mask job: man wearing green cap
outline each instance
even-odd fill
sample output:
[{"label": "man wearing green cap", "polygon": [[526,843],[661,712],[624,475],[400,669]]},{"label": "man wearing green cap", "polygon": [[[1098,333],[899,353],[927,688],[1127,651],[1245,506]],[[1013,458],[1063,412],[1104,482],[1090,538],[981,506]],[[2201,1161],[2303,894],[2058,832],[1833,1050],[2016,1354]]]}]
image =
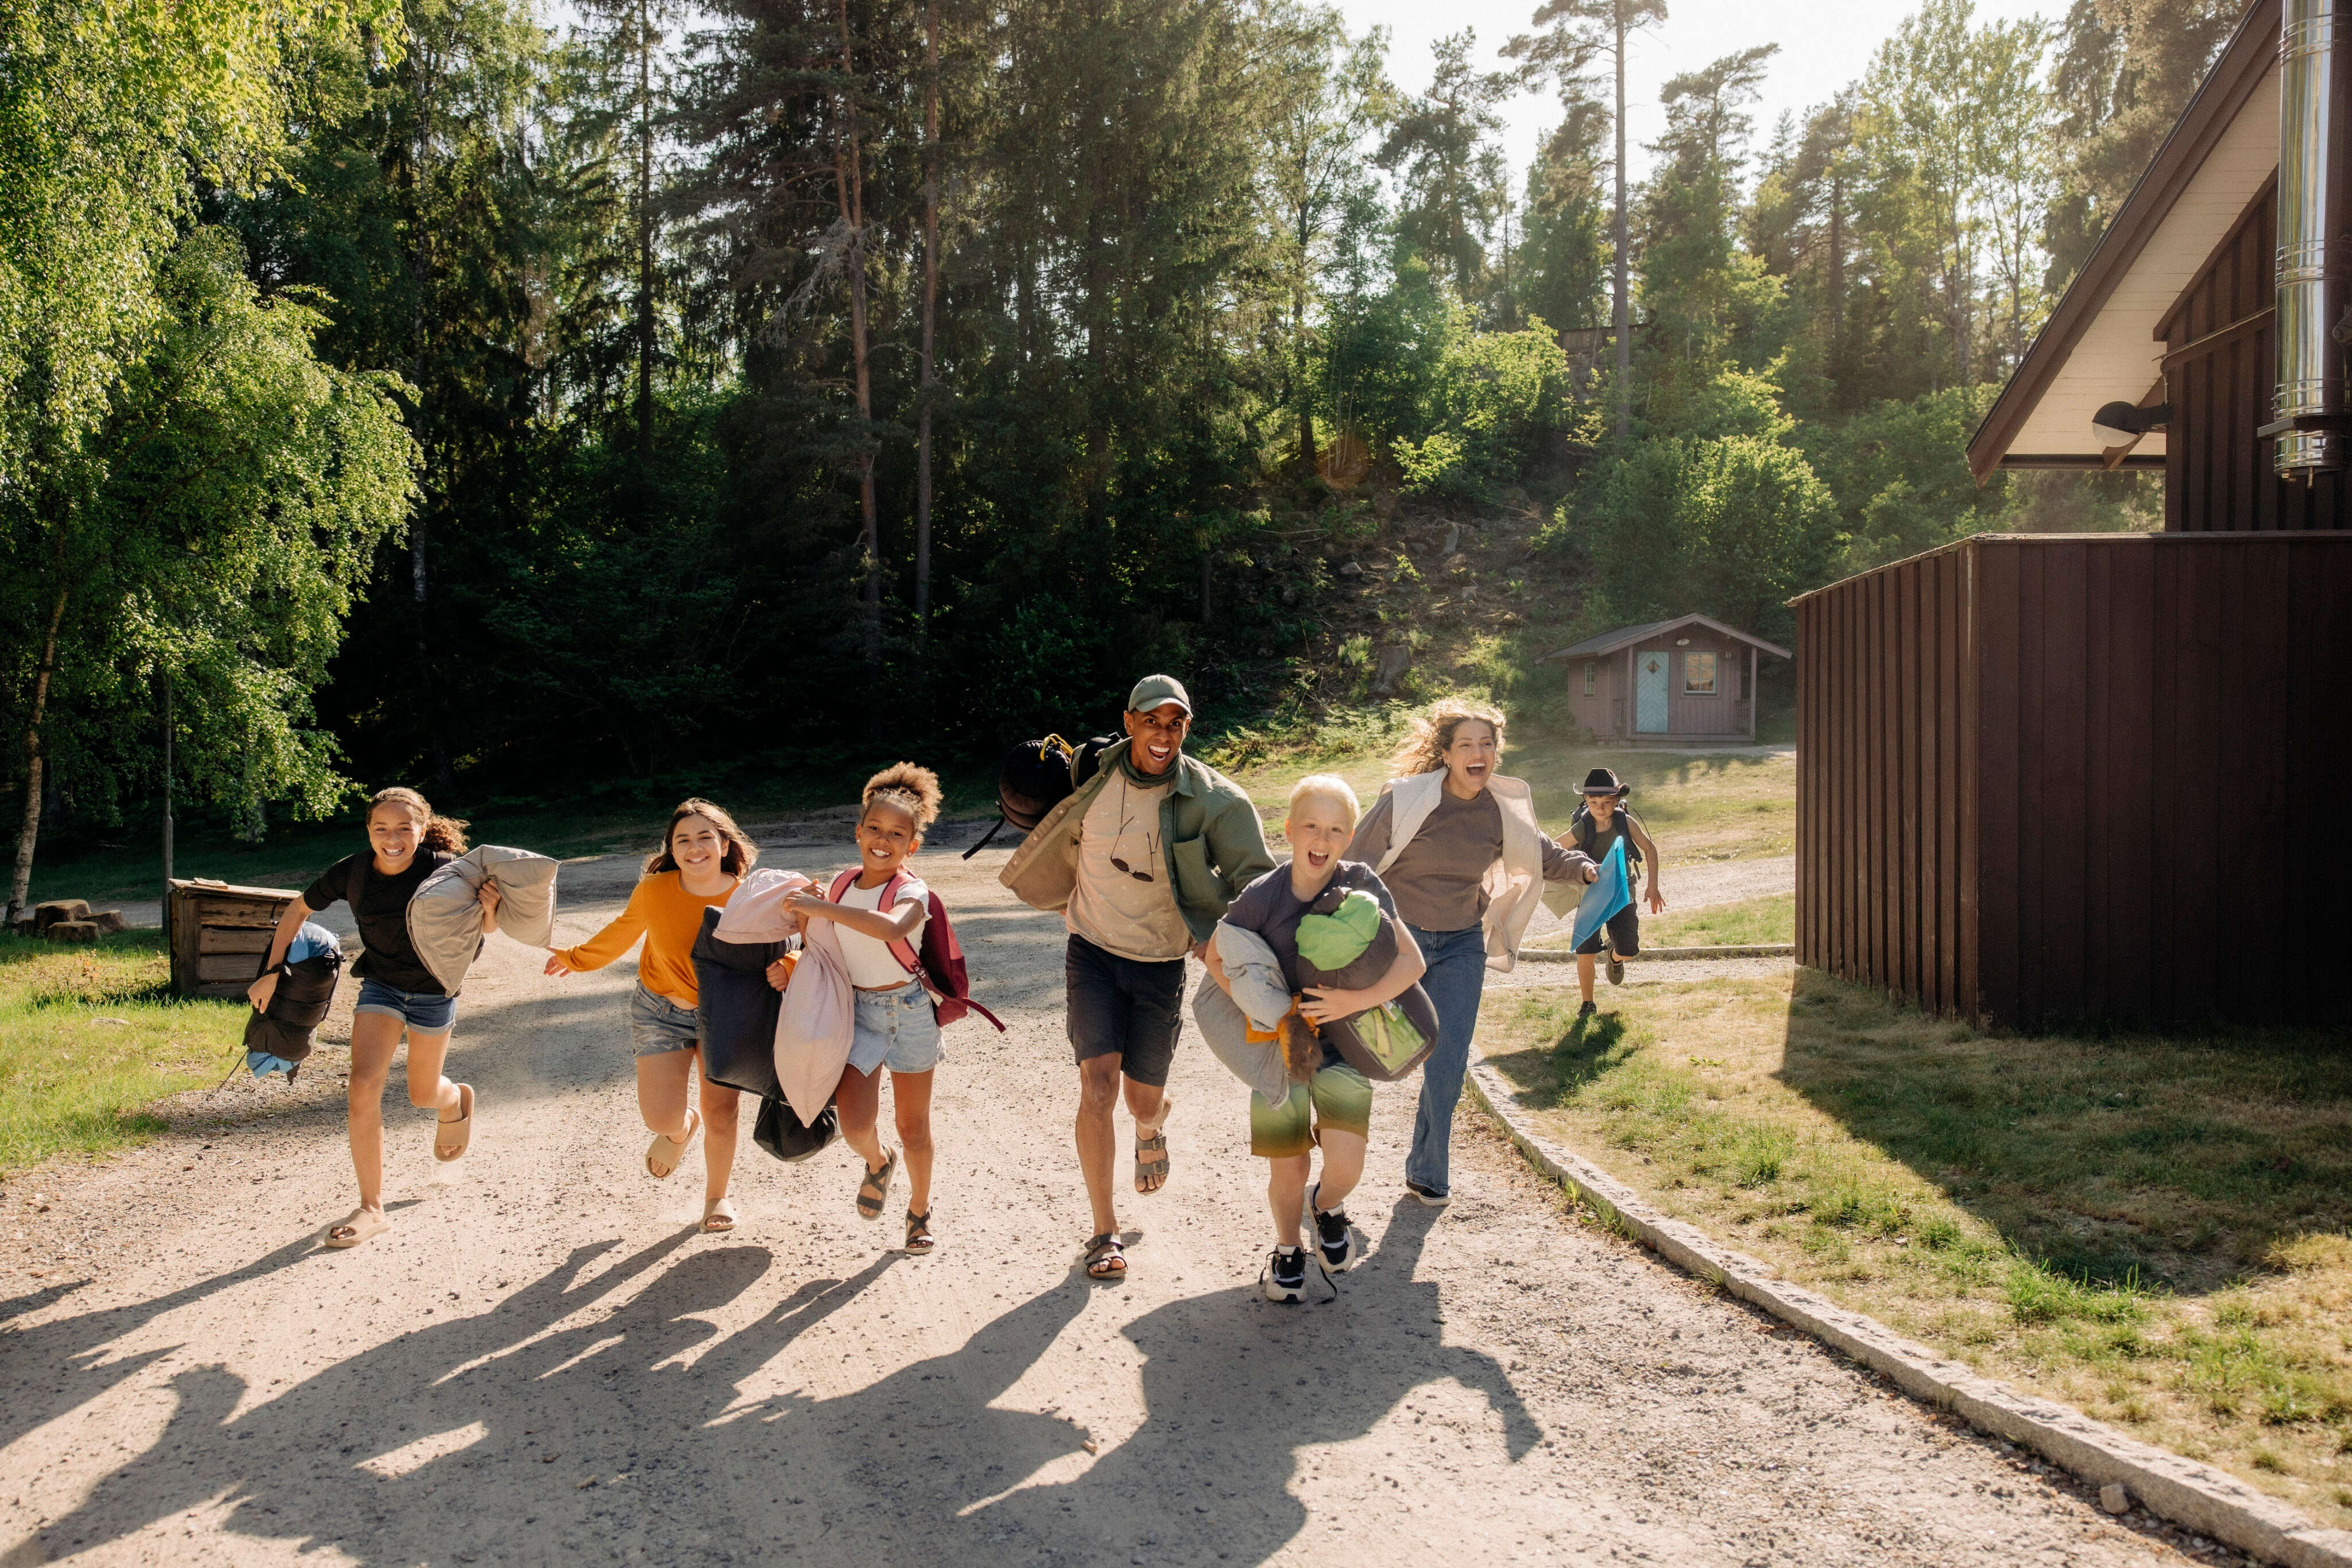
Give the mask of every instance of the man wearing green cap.
[{"label": "man wearing green cap", "polygon": [[1083,1082],[1076,1140],[1093,1211],[1094,1235],[1087,1244],[1087,1272],[1099,1280],[1123,1279],[1126,1270],[1114,1203],[1115,1106],[1122,1093],[1136,1121],[1135,1187],[1147,1194],[1164,1186],[1170,1167],[1163,1125],[1171,1105],[1163,1093],[1180,1032],[1187,954],[1198,955],[1234,896],[1274,864],[1255,808],[1237,785],[1181,750],[1194,710],[1183,684],[1171,675],[1154,674],[1136,683],[1123,716],[1127,737],[1104,751],[1097,773],[1045,817],[1010,858],[1000,881],[1032,907],[1066,914],[1067,1027]]}]

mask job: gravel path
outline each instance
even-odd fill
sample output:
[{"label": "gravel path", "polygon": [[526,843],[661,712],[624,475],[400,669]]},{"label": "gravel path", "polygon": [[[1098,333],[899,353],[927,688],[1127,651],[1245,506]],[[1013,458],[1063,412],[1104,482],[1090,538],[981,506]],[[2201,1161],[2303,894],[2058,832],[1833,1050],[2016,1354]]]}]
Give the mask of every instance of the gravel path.
[{"label": "gravel path", "polygon": [[[333,1047],[301,1083],[184,1097],[171,1136],[100,1166],[47,1168],[12,1183],[0,1207],[0,1568],[46,1561],[130,1562],[1029,1563],[1654,1562],[1682,1564],[2123,1563],[2183,1560],[2053,1479],[1612,1238],[1580,1224],[1473,1113],[1457,1124],[1456,1202],[1441,1215],[1406,1200],[1398,1176],[1412,1088],[1381,1092],[1369,1181],[1351,1208],[1377,1249],[1332,1304],[1276,1308],[1253,1293],[1267,1228],[1238,1089],[1193,1041],[1178,1061],[1169,1189],[1121,1207],[1139,1233],[1127,1285],[1092,1287],[1073,1267],[1087,1223],[1068,1133],[1075,1083],[1061,1030],[1058,923],[1013,907],[993,883],[1001,847],[964,863],[935,852],[922,869],[955,908],[976,976],[1013,1032],[958,1026],[937,1094],[943,1142],[939,1253],[910,1260],[853,1215],[854,1157],[841,1148],[786,1167],[744,1143],[735,1235],[702,1238],[694,1187],[646,1180],[621,1017],[630,969],[551,982],[527,951],[494,939],[462,1006],[453,1061],[481,1092],[476,1150],[454,1173],[432,1164],[425,1114],[390,1110],[392,1233],[355,1252],[320,1251],[315,1236],[351,1202]],[[582,934],[619,903],[633,868],[614,856],[566,867],[564,930]]]}]

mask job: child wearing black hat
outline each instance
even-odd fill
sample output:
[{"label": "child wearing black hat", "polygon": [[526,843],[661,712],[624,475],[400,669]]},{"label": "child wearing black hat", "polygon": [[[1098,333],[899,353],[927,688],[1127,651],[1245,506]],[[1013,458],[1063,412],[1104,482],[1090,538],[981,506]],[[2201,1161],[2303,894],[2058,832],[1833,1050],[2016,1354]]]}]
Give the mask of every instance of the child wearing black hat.
[{"label": "child wearing black hat", "polygon": [[[1608,768],[1591,768],[1580,789],[1584,800],[1570,821],[1569,834],[1574,847],[1600,863],[1620,839],[1625,840],[1629,878],[1634,863],[1647,867],[1643,900],[1654,915],[1666,907],[1659,884],[1660,858],[1654,841],[1623,800],[1631,789]],[[1624,959],[1639,953],[1639,922],[1636,908],[1629,904],[1576,949],[1581,1002],[1580,1018],[1594,1013],[1595,961],[1605,953],[1607,975],[1611,985],[1622,984]]]}]

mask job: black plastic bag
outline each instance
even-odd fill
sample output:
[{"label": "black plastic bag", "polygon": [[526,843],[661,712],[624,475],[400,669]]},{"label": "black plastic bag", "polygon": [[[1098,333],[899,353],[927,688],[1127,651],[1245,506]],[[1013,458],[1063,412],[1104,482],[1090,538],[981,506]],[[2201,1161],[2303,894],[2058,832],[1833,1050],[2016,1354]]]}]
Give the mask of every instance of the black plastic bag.
[{"label": "black plastic bag", "polygon": [[839,1126],[836,1107],[829,1102],[813,1125],[804,1124],[783,1098],[763,1096],[755,1124],[754,1142],[775,1158],[788,1163],[804,1159],[824,1148],[838,1135]]}]

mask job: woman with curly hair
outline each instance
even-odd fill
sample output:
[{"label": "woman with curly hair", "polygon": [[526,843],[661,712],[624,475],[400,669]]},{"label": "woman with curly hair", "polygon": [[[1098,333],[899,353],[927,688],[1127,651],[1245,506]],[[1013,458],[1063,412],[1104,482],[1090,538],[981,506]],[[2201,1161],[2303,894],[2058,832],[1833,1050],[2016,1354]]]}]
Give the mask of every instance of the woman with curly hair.
[{"label": "woman with curly hair", "polygon": [[675,1171],[698,1130],[704,1134],[706,1183],[703,1230],[713,1234],[733,1229],[739,1219],[728,1194],[739,1129],[740,1092],[703,1077],[697,1106],[688,1099],[699,1052],[698,984],[691,956],[706,907],[725,905],[758,858],[758,849],[725,810],[697,797],[675,808],[660,848],[646,858],[643,875],[621,914],[593,936],[573,947],[551,949],[544,973],[558,977],[603,967],[645,942],[628,1011],[641,1118],[654,1136],[644,1159],[648,1176],[665,1180]]},{"label": "woman with curly hair", "polygon": [[1503,747],[1505,716],[1491,706],[1444,697],[1413,720],[1406,740],[1391,761],[1396,774],[1358,827],[1344,858],[1371,865],[1389,890],[1428,967],[1421,982],[1439,1016],[1439,1040],[1425,1063],[1406,1176],[1407,1189],[1423,1204],[1440,1207],[1450,1200],[1450,1124],[1461,1091],[1487,967],[1508,971],[1539,898],[1541,882],[1590,883],[1596,872],[1591,859],[1552,841],[1538,825],[1528,782],[1496,773]]},{"label": "woman with curly hair", "polygon": [[[905,1249],[917,1254],[932,1250],[930,1189],[934,1151],[929,1115],[933,1072],[940,1055],[940,1031],[929,994],[903,955],[914,953],[929,913],[929,888],[904,868],[940,812],[943,794],[934,771],[901,761],[867,779],[855,837],[861,857],[855,876],[834,879],[835,899],[800,893],[786,903],[804,918],[832,920],[855,994],[855,1022],[850,1055],[835,1097],[842,1136],[864,1159],[865,1172],[855,1200],[857,1213],[868,1221],[880,1218],[901,1160],[908,1170],[909,1199],[905,1217]],[[877,1133],[880,1069],[889,1068],[899,1150],[887,1151]]]}]

